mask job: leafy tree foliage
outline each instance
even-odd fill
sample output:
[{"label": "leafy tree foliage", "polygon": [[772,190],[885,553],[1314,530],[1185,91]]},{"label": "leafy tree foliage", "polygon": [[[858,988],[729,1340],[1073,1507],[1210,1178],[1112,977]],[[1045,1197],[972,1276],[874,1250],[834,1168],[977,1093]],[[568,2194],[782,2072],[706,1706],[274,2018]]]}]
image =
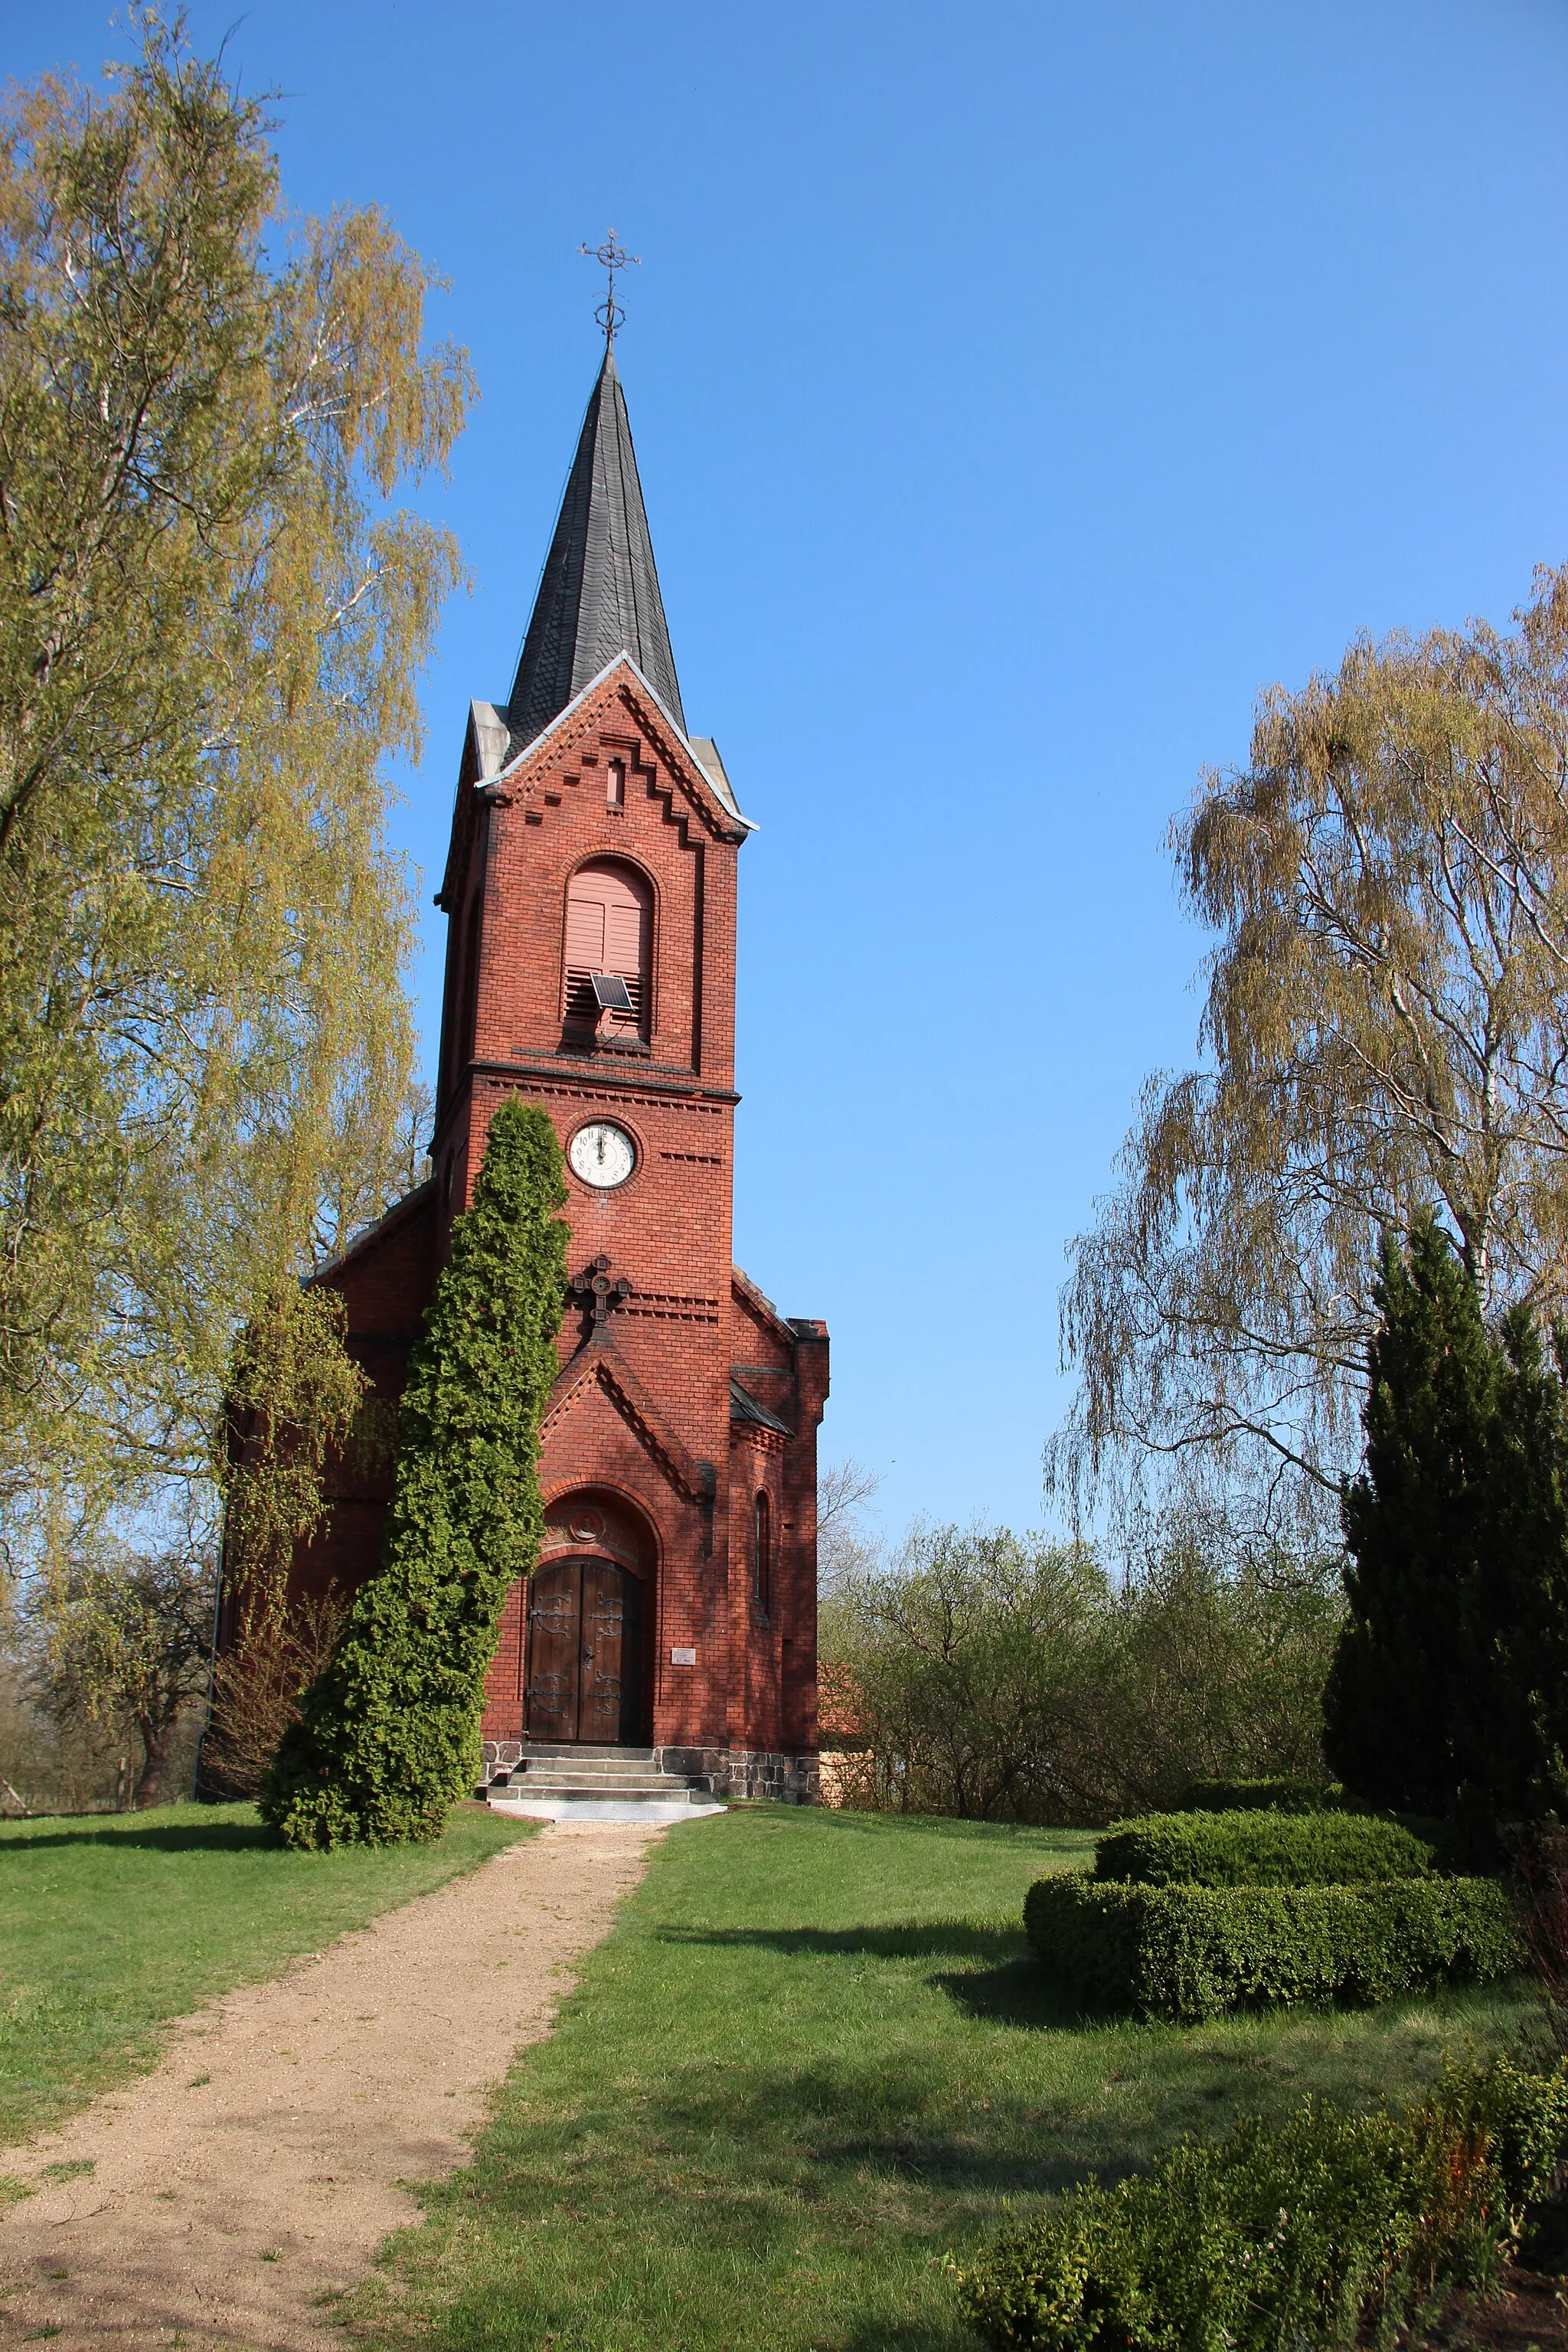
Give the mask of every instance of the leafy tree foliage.
[{"label": "leafy tree foliage", "polygon": [[1100,1794],[1097,1817],[1179,1807],[1194,1780],[1322,1779],[1321,1696],[1343,1609],[1333,1562],[1324,1555],[1237,1539],[1222,1514],[1189,1510],[1169,1511],[1145,1529],[1111,1595],[1096,1655],[1098,1686],[1093,1692]]},{"label": "leafy tree foliage", "polygon": [[200,1777],[202,1785],[218,1794],[252,1798],[261,1790],[285,1736],[299,1719],[303,1694],[327,1667],[342,1636],[348,1608],[335,1586],[323,1594],[296,1594],[289,1606],[253,1611],[243,1619],[234,1639],[213,1664],[210,1717],[201,1743]]},{"label": "leafy tree foliage", "polygon": [[1174,1521],[1156,1531],[1115,1585],[1089,1550],[997,1530],[918,1529],[890,1566],[864,1565],[824,1598],[820,1640],[826,1697],[824,1747],[846,1749],[835,1767],[848,1799],[865,1805],[982,1818],[1083,1822],[1176,1803],[1194,1775],[1320,1769],[1321,1696],[1339,1614],[1325,1577],[1273,1556],[1253,1559],[1224,1549],[1212,1527]]},{"label": "leafy tree foliage", "polygon": [[137,1807],[156,1803],[164,1793],[164,1776],[178,1722],[205,1689],[211,1648],[215,1580],[211,1556],[197,1546],[175,1547],[153,1554],[101,1546],[89,1564],[52,1573],[38,1598],[42,1690],[51,1712],[59,1717],[128,1724],[138,1737],[142,1758],[131,1801]]},{"label": "leafy tree foliage", "polygon": [[283,1277],[269,1282],[234,1349],[213,1465],[225,1504],[221,1565],[229,1624],[224,1654],[214,1661],[210,1720],[201,1744],[204,1784],[247,1796],[257,1792],[307,1687],[328,1662],[342,1629],[346,1605],[337,1592],[289,1596],[289,1577],[297,1549],[316,1535],[331,1514],[323,1477],[331,1459],[380,1445],[371,1418],[376,1409],[366,1377],[347,1353],[345,1304],[338,1293]]},{"label": "leafy tree foliage", "polygon": [[[226,1779],[256,1788],[302,1688],[323,1661],[342,1612],[330,1602],[300,1619],[285,1611],[287,1578],[296,1545],[316,1532],[328,1513],[322,1475],[331,1454],[353,1444],[367,1382],[345,1352],[342,1299],[283,1276],[270,1281],[235,1347],[213,1467],[225,1505],[221,1570],[233,1612],[234,1636],[213,1688]],[[133,1801],[155,1801],[183,1713],[205,1690],[216,1599],[213,1542],[198,1520],[156,1551],[118,1541],[100,1526],[55,1511],[43,1529],[39,1565],[26,1591],[23,1648],[42,1661],[37,1680],[48,1711],[61,1725],[114,1726],[123,1745],[142,1748]],[[259,1766],[253,1756],[263,1716],[273,1728]]]},{"label": "leafy tree foliage", "polygon": [[450,1253],[412,1360],[400,1414],[399,1451],[384,1569],[357,1594],[331,1664],[303,1696],[300,1719],[285,1737],[263,1798],[264,1815],[289,1843],[303,1846],[393,1843],[439,1834],[450,1803],[471,1789],[479,1769],[479,1725],[501,1606],[513,1581],[532,1570],[543,1526],[536,1468],[540,1414],[557,1371],[556,1341],[565,1289],[566,1227],[557,1214],[567,1198],[560,1148],[545,1111],[510,1100],[494,1116],[472,1207],[453,1222]]},{"label": "leafy tree foliage", "polygon": [[1207,778],[1171,841],[1189,904],[1216,936],[1200,1041],[1205,1066],[1151,1080],[1121,1159],[1121,1181],[1077,1244],[1061,1314],[1065,1353],[1082,1374],[1078,1404],[1047,1456],[1057,1485],[1080,1492],[1180,1473],[1247,1498],[1269,1525],[1331,1510],[1354,1452],[1382,1234],[1434,1202],[1488,1311],[1515,1300],[1554,1313],[1568,1276],[1568,572],[1543,572],[1512,635],[1487,627],[1352,646],[1337,673],[1263,697],[1245,772]]},{"label": "leafy tree foliage", "polygon": [[105,97],[54,78],[15,98],[0,127],[0,1492],[14,1548],[66,1494],[79,1518],[156,1503],[168,1484],[202,1491],[232,1342],[281,1271],[303,1271],[405,1186],[412,1027],[400,981],[412,937],[409,887],[385,841],[388,756],[419,749],[415,680],[459,563],[452,540],[395,505],[401,486],[444,464],[472,389],[462,354],[420,347],[428,273],[374,210],[298,222],[282,211],[265,112],[150,16],[142,57]]},{"label": "leafy tree foliage", "polygon": [[297,1546],[315,1534],[328,1512],[322,1476],[329,1460],[350,1447],[370,1384],[345,1348],[346,1309],[341,1295],[282,1276],[268,1282],[233,1350],[215,1455],[215,1474],[226,1504],[223,1570],[230,1594],[250,1618],[276,1612]]}]

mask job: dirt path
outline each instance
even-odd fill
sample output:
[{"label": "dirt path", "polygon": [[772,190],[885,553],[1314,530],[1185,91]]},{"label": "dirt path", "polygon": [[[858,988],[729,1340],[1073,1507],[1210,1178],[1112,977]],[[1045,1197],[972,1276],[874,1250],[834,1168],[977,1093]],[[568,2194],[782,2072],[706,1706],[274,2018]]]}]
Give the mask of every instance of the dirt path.
[{"label": "dirt path", "polygon": [[57,2133],[0,2156],[0,2171],[40,2185],[0,2219],[0,2344],[48,2335],[58,2352],[90,2347],[251,2347],[272,2352],[320,2352],[342,2341],[329,2321],[331,2299],[364,2273],[387,2231],[417,2219],[419,2204],[401,2183],[428,2181],[458,2165],[516,2047],[546,2032],[578,1958],[607,1932],[617,1901],[641,1878],[654,1833],[643,1827],[552,1825],[437,1892],[387,1915],[270,1983],[235,1991],[183,2021],[154,2074],[98,2101]]}]

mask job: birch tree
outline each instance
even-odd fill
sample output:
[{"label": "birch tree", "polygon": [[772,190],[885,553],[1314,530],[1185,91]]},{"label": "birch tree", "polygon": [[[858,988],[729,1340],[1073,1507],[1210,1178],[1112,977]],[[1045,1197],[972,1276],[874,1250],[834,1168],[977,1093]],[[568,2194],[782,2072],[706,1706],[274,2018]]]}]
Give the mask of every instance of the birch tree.
[{"label": "birch tree", "polygon": [[0,131],[0,1485],[7,1542],[25,1550],[42,1494],[88,1528],[108,1510],[209,1485],[210,1446],[232,1342],[280,1274],[302,1274],[405,1186],[413,1034],[403,980],[414,931],[409,878],[386,836],[393,761],[421,748],[416,680],[460,563],[451,536],[396,504],[405,488],[444,466],[473,390],[464,354],[424,341],[430,273],[374,208],[298,220],[282,205],[266,110],[150,14],[140,59],[101,95],[54,78],[14,97]]}]

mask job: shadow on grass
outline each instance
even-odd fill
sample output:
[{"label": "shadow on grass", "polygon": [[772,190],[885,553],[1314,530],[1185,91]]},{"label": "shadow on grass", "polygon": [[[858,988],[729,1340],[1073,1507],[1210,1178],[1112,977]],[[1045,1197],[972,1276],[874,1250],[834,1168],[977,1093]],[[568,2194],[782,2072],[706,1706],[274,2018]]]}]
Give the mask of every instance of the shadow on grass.
[{"label": "shadow on grass", "polygon": [[1128,2019],[1127,2013],[1108,2003],[1096,2003],[1056,1978],[1032,1952],[1014,1953],[991,1968],[946,1972],[933,1976],[929,1981],[969,2015],[983,2021],[1031,2031],[1080,2032]]},{"label": "shadow on grass", "polygon": [[0,1853],[49,1848],[78,1847],[90,1843],[134,1847],[167,1853],[203,1852],[234,1852],[277,1848],[278,1841],[261,1824],[224,1822],[159,1825],[132,1817],[99,1827],[27,1831],[6,1834],[0,1841]]},{"label": "shadow on grass", "polygon": [[951,2352],[955,2341],[970,2347],[974,2340],[955,2318],[943,2325],[938,2322],[930,2324],[873,2322],[839,2339],[845,2352]]},{"label": "shadow on grass", "polygon": [[968,2014],[984,2021],[1034,2031],[1079,2032],[1111,2022],[1126,2014],[1109,2004],[1096,2003],[1055,1978],[1027,1948],[1018,1928],[956,1920],[897,1924],[841,1929],[687,1928],[668,1926],[658,1930],[658,1940],[679,1946],[772,1950],[786,1956],[969,1960],[982,1965],[936,1973],[928,1980]]},{"label": "shadow on grass", "polygon": [[999,1963],[1015,1956],[1022,1937],[1017,1929],[952,1919],[832,1930],[807,1928],[686,1928],[668,1925],[658,1930],[658,1940],[668,1944],[775,1951],[787,1956],[864,1957],[891,1959],[934,1958],[973,1958]]},{"label": "shadow on grass", "polygon": [[[897,1835],[929,1839],[994,1840],[1069,1848],[1074,1851],[1087,1849],[1100,1832],[1041,1824],[979,1821],[953,1816],[871,1812],[825,1807],[811,1807],[809,1816],[815,1828],[838,1835]],[[763,1803],[736,1808],[746,1812],[776,1817],[781,1809]]]},{"label": "shadow on grass", "polygon": [[[738,2083],[725,2073],[718,2081],[696,2072],[672,2084],[647,2115],[647,2125],[654,2143],[700,2149],[710,2166],[715,2151],[726,2151],[742,2174],[766,2150],[759,2169],[782,2173],[855,2199],[867,2169],[919,2188],[963,2199],[1053,2193],[1079,2180],[1098,2166],[1112,2178],[1139,2162],[1138,2152],[1104,2151],[1101,2120],[1005,2096],[953,2111],[949,2086],[911,2062],[866,2070],[828,2061],[816,2066],[756,2070]],[[748,2203],[746,2227],[756,2218]]]}]

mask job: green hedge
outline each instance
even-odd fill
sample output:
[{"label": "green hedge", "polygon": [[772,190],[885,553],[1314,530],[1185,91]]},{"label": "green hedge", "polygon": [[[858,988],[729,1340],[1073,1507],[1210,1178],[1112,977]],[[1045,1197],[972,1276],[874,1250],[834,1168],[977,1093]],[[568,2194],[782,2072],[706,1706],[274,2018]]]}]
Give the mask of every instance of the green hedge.
[{"label": "green hedge", "polygon": [[1184,1809],[1214,1811],[1243,1811],[1271,1810],[1299,1813],[1315,1813],[1334,1808],[1342,1795],[1339,1784],[1320,1782],[1302,1778],[1282,1777],[1270,1779],[1213,1779],[1190,1781],[1182,1800]]},{"label": "green hedge", "polygon": [[1077,1990],[1090,1998],[1148,2017],[1192,2022],[1243,2007],[1345,2000],[1372,2003],[1444,1981],[1482,1981],[1513,1973],[1525,1959],[1505,1889],[1488,1878],[1434,1878],[1310,1888],[1158,1886],[1100,1882],[1073,1872],[1036,1882],[1026,1899],[1024,1923],[1041,1959]]},{"label": "green hedge", "polygon": [[1491,2286],[1531,2204],[1552,2189],[1568,2147],[1568,2067],[1531,2075],[1501,2058],[1485,2071],[1453,2072],[1416,2106],[1353,2116],[1310,2104],[1279,2128],[1249,2118],[1216,2143],[1182,2142],[1144,2174],[1107,2189],[1090,2182],[1055,2202],[1029,2228],[1005,2232],[973,2267],[956,2273],[964,2315],[993,2352],[1173,2352],[1179,2347],[1228,2347],[1228,2352],[1276,2352],[1284,2345],[1332,2352],[1361,2343],[1386,2341],[1454,2290]]},{"label": "green hedge", "polygon": [[1237,1811],[1154,1814],[1113,1826],[1097,1842],[1095,1876],[1101,1881],[1215,1886],[1343,1885],[1421,1877],[1431,1873],[1436,1858],[1433,1847],[1397,1823],[1369,1813]]}]

